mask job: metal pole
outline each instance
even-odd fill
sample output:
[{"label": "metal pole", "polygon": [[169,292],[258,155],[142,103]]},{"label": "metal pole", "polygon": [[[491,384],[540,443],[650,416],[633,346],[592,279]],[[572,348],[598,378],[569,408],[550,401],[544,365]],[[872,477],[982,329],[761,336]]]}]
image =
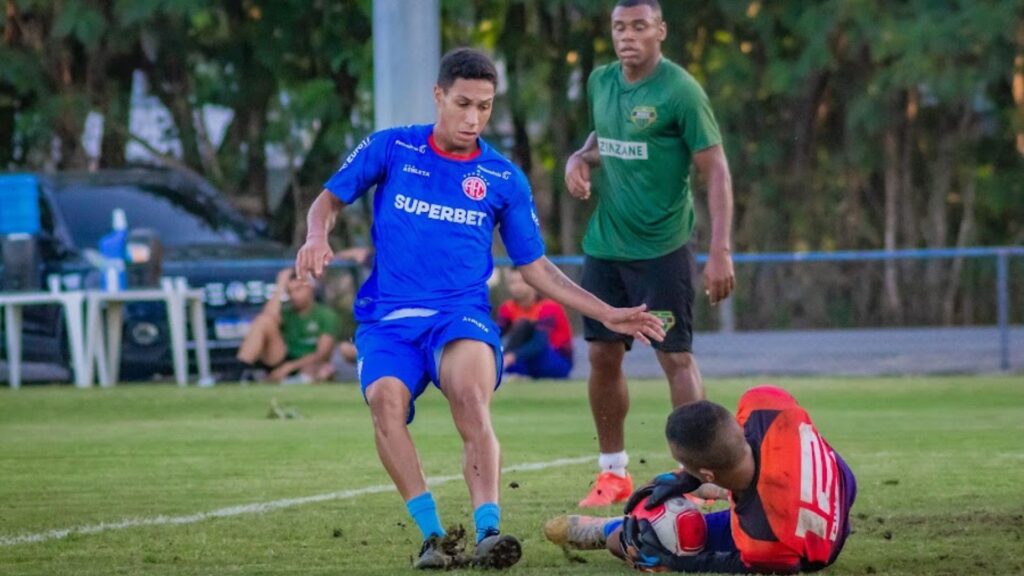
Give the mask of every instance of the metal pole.
[{"label": "metal pole", "polygon": [[1009,334],[1008,319],[1009,315],[1008,288],[1008,252],[1000,249],[997,253],[997,287],[998,323],[1000,335],[1001,355],[1000,368],[1004,371],[1008,371],[1010,366],[1009,361]]},{"label": "metal pole", "polygon": [[373,0],[374,97],[375,127],[378,130],[400,125],[428,123],[434,121],[435,111],[432,94],[440,59],[440,9],[438,0]]}]

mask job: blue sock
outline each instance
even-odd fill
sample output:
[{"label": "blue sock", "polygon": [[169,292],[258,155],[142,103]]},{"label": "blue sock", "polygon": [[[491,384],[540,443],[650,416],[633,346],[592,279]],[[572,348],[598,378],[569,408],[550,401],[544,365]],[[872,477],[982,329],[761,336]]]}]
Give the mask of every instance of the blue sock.
[{"label": "blue sock", "polygon": [[624,524],[624,520],[621,518],[616,518],[610,520],[604,524],[603,528],[602,528],[604,536],[606,540],[615,530]]},{"label": "blue sock", "polygon": [[476,540],[478,544],[485,536],[488,530],[497,530],[499,526],[501,513],[500,508],[496,503],[488,502],[478,507],[474,513],[474,521],[476,529]]},{"label": "blue sock", "polygon": [[406,502],[407,509],[423,535],[424,540],[428,539],[431,535],[444,536],[446,533],[442,527],[435,502],[431,492],[427,491],[420,495],[411,499]]}]

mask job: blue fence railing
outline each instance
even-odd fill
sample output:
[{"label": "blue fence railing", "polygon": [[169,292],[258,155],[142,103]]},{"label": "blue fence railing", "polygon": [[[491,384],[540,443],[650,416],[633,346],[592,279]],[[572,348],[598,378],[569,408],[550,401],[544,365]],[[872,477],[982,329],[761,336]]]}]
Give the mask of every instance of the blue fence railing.
[{"label": "blue fence railing", "polygon": [[[1024,246],[1012,247],[985,247],[895,250],[891,251],[877,250],[843,251],[741,253],[733,255],[734,264],[769,264],[831,262],[857,262],[899,260],[929,260],[963,258],[978,259],[993,258],[996,264],[996,281],[997,323],[1000,341],[1000,365],[1003,370],[1009,370],[1010,347],[1009,336],[1009,258],[1014,257],[1024,257]],[[212,267],[247,268],[261,267],[281,268],[293,265],[294,261],[285,259],[263,259],[240,261],[205,261],[169,262],[165,264],[165,273],[186,273],[190,270]],[[557,265],[582,266],[584,259],[583,255],[551,255],[550,260]],[[496,266],[509,266],[512,262],[506,258],[496,258]],[[698,254],[696,258],[699,264],[707,261],[707,254]],[[336,262],[330,267],[350,267],[351,264]]]},{"label": "blue fence railing", "polygon": [[[1009,316],[1009,258],[1014,257],[1024,257],[1024,247],[973,247],[969,248],[913,249],[887,251],[881,250],[872,251],[794,252],[740,253],[733,256],[734,263],[776,264],[785,263],[877,261],[898,260],[924,260],[966,258],[977,259],[994,258],[996,262],[996,284],[997,320],[1000,343],[1000,366],[1002,370],[1008,370],[1010,365]],[[583,255],[550,257],[556,264],[573,265],[583,265]],[[700,264],[707,261],[707,254],[699,254],[696,258]]]}]

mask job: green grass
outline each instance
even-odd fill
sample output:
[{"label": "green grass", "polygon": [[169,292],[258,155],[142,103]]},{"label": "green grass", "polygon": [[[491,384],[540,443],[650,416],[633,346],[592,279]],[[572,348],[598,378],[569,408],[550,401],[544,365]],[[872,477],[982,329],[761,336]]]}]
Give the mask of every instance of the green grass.
[{"label": "green grass", "polygon": [[[83,391],[62,387],[32,387],[0,391],[0,539],[124,520],[195,514],[235,506],[351,490],[390,483],[376,459],[368,413],[355,386],[283,387],[225,385],[207,389],[147,385]],[[777,379],[807,407],[824,435],[852,466],[860,482],[852,535],[832,574],[1024,574],[1024,384],[1019,377],[947,377],[894,379]],[[135,526],[30,543],[0,544],[0,574],[405,574],[420,541],[397,494],[389,491],[176,525]],[[493,410],[506,465],[593,455],[596,445],[583,383],[509,382],[496,397]],[[522,538],[525,557],[512,574],[627,574],[625,566],[601,552],[584,554],[585,563],[571,562],[543,539],[540,528],[547,517],[574,511],[592,477],[594,462],[509,474],[503,478],[504,530]],[[666,387],[661,382],[633,382],[628,434],[633,474],[641,481],[672,466],[661,435],[668,408]],[[433,389],[421,399],[412,429],[428,476],[459,474],[461,447],[442,396]],[[471,523],[471,512],[464,484],[459,479],[434,486],[444,523]],[[731,407],[753,380],[707,381],[709,397]],[[272,398],[302,414],[301,420],[274,420],[266,417]]]}]

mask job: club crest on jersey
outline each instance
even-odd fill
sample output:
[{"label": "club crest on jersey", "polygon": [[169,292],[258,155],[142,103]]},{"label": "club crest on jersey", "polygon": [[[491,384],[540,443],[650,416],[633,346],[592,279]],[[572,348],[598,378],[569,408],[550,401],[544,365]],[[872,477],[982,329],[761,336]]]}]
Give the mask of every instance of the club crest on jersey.
[{"label": "club crest on jersey", "polygon": [[468,198],[479,201],[485,198],[487,193],[487,184],[483,179],[475,175],[467,175],[462,182],[462,189]]},{"label": "club crest on jersey", "polygon": [[657,113],[655,108],[650,106],[637,106],[633,108],[630,116],[630,120],[637,128],[644,129],[648,127],[656,121],[657,117]]}]

